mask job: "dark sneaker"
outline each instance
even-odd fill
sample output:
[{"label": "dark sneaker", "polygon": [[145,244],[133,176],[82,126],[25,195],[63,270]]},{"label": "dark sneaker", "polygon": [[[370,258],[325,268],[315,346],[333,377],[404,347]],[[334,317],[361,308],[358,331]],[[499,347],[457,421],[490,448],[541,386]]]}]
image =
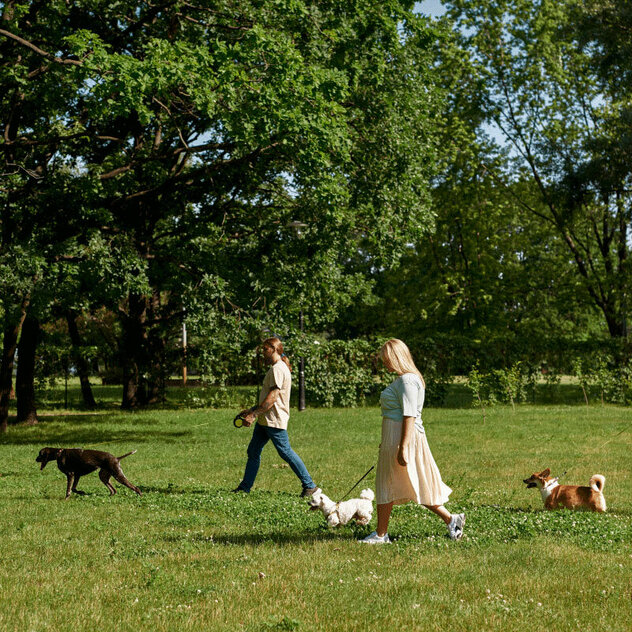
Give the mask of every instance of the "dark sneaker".
[{"label": "dark sneaker", "polygon": [[232,493],[249,493],[249,491],[239,486],[232,490],[231,489]]},{"label": "dark sneaker", "polygon": [[304,498],[311,497],[316,491],[320,489],[319,487],[315,486],[316,487],[308,488],[303,488],[302,493],[301,491],[300,497]]}]

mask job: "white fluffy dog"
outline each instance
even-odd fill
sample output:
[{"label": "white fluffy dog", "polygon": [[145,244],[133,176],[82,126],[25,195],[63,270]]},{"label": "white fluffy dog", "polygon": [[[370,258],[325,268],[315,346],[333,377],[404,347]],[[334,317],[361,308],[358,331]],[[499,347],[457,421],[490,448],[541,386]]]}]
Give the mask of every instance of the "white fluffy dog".
[{"label": "white fluffy dog", "polygon": [[354,518],[361,525],[367,525],[372,518],[374,493],[371,489],[364,489],[361,493],[359,498],[350,499],[339,503],[335,503],[318,488],[311,497],[309,501],[312,509],[320,509],[327,520],[328,524],[333,527],[346,524]]}]

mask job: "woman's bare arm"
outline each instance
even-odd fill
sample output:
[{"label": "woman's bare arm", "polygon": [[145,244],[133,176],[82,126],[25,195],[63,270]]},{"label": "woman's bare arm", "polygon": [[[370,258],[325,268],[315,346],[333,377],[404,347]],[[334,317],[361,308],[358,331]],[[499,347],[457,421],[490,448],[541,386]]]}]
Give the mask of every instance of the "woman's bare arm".
[{"label": "woman's bare arm", "polygon": [[402,426],[402,432],[397,457],[398,463],[402,466],[406,466],[408,462],[407,456],[409,447],[412,440],[414,429],[415,417],[403,417]]}]

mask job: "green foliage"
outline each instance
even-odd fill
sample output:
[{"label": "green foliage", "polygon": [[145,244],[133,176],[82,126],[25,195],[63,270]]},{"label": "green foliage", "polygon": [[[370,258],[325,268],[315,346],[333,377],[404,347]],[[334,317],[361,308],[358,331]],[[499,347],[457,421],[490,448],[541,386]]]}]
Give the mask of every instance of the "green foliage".
[{"label": "green foliage", "polygon": [[[289,330],[303,308],[313,329],[320,329],[346,307],[368,296],[371,283],[355,265],[359,257],[375,266],[391,266],[399,257],[400,247],[432,226],[427,181],[436,171],[441,151],[435,132],[443,94],[434,84],[430,49],[440,30],[412,13],[412,2],[322,4],[300,0],[232,3],[219,0],[197,3],[169,3],[159,9],[142,3],[96,0],[86,3],[30,3],[26,14],[11,4],[3,13],[2,53],[0,114],[5,132],[0,148],[15,165],[0,193],[1,220],[0,272],[21,249],[26,259],[0,281],[15,304],[29,291],[32,308],[44,319],[58,306],[87,310],[104,306],[120,317],[119,359],[127,385],[124,404],[135,405],[134,385],[161,380],[185,309],[199,338],[222,339],[198,347],[198,358],[207,380],[220,385],[235,371],[228,360],[266,326]],[[248,335],[230,338],[233,323],[243,323]]]},{"label": "green foliage", "polygon": [[588,405],[588,397],[587,393],[590,388],[593,379],[590,373],[586,373],[584,368],[584,364],[580,358],[577,358],[573,364],[573,374],[577,379],[582,389],[582,390],[587,407]]},{"label": "green foliage", "polygon": [[607,402],[622,404],[629,404],[632,400],[632,367],[628,366],[617,366],[611,369],[604,358],[598,358],[594,383],[601,395],[601,399],[602,403]]},{"label": "green foliage", "polygon": [[510,403],[515,413],[515,403],[526,402],[528,393],[533,390],[535,381],[534,374],[531,368],[519,362],[514,366],[502,369],[495,369],[487,373],[481,372],[478,366],[472,369],[468,374],[466,383],[474,397],[474,404],[480,406],[484,410],[484,406],[490,406],[500,403]]},{"label": "green foliage", "polygon": [[[469,371],[466,383],[474,398],[473,402],[484,410],[484,406],[491,406],[498,403],[511,403],[515,412],[515,403],[524,402],[530,397],[535,400],[537,374],[531,366],[518,363],[502,370],[496,369],[486,373],[481,372],[478,366]],[[591,362],[587,357],[577,358],[573,364],[573,374],[582,390],[585,402],[588,406],[591,394],[597,393],[603,403],[620,404],[624,405],[632,401],[632,370],[628,364],[618,365],[607,361],[603,354],[597,354]],[[551,393],[560,383],[562,375],[551,366],[546,366],[541,376],[544,382],[545,389]]]},{"label": "green foliage", "polygon": [[515,412],[515,402],[520,401],[519,397],[524,399],[523,388],[523,374],[520,362],[515,365],[506,369],[498,369],[494,371],[494,375],[498,383],[500,391],[506,394],[506,400],[511,404]]},{"label": "green foliage", "polygon": [[473,400],[474,404],[479,406],[483,413],[484,421],[485,419],[485,406],[493,403],[490,399],[493,395],[487,386],[486,381],[486,376],[479,371],[478,367],[474,367],[468,374],[466,383],[468,388],[472,393],[474,398]]},{"label": "green foliage", "polygon": [[365,405],[367,400],[374,401],[379,393],[392,379],[378,360],[377,353],[380,346],[379,342],[359,339],[350,341],[338,340],[321,340],[305,337],[295,348],[294,365],[296,374],[298,356],[302,356],[305,360],[306,399],[313,404],[328,407]]},{"label": "green foliage", "polygon": [[610,353],[602,350],[591,355],[576,359],[574,365],[574,374],[577,378],[582,388],[587,405],[590,393],[596,393],[602,404],[606,403],[629,404],[632,400],[632,368],[628,358],[622,360]]},{"label": "green foliage", "polygon": [[[626,230],[631,196],[626,183],[630,175],[629,161],[622,163],[622,127],[628,128],[630,93],[621,80],[630,64],[604,63],[603,48],[616,50],[627,27],[599,27],[600,17],[617,15],[610,3],[542,0],[536,2],[517,0],[472,3],[452,0],[446,2],[449,22],[459,31],[460,47],[473,75],[470,90],[483,89],[485,94],[478,97],[479,118],[473,120],[482,141],[488,137],[483,121],[502,137],[508,153],[504,170],[488,162],[484,167],[505,190],[506,200],[556,238],[573,262],[574,280],[600,313],[611,337],[626,337],[626,289],[630,284],[629,256],[630,246]],[[558,279],[565,277],[567,265],[557,269]],[[620,10],[620,17],[629,20],[629,12]],[[472,120],[468,106],[463,113]],[[610,29],[617,39],[605,35]]]}]

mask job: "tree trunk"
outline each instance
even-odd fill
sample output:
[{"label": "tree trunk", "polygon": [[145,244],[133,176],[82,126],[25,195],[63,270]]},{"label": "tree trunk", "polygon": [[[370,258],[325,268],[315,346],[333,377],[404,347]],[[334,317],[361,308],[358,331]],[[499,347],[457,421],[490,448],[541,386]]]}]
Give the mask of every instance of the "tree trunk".
[{"label": "tree trunk", "polygon": [[147,354],[147,333],[146,329],[147,309],[147,302],[146,297],[138,295],[129,295],[129,314],[123,314],[121,320],[123,331],[121,342],[121,358],[123,366],[123,396],[121,405],[122,409],[131,409],[147,403],[146,382],[145,372],[147,368],[146,358]]},{"label": "tree trunk", "polygon": [[627,338],[627,324],[625,318],[614,310],[604,307],[603,312],[607,323],[610,336],[616,339],[623,339]]},{"label": "tree trunk", "polygon": [[32,424],[38,423],[35,401],[34,379],[35,373],[35,355],[39,337],[40,327],[38,319],[27,314],[23,322],[18,350],[18,362],[16,380],[17,412],[17,421]]},{"label": "tree trunk", "polygon": [[91,388],[89,377],[89,367],[87,361],[81,352],[82,342],[78,329],[76,321],[77,315],[73,310],[67,310],[66,317],[69,334],[73,348],[73,359],[77,367],[80,380],[82,394],[85,407],[89,409],[96,409],[96,403]]},{"label": "tree trunk", "polygon": [[142,404],[145,398],[142,392],[141,376],[137,365],[133,358],[129,357],[125,360],[123,371],[123,396],[121,408],[126,409],[136,408]]},{"label": "tree trunk", "polygon": [[[147,333],[148,349],[150,365],[150,370],[148,375],[147,394],[147,404],[159,403],[163,398],[165,387],[165,340],[160,327],[153,325]],[[152,293],[151,301],[149,307],[149,320],[154,323],[160,319],[160,294],[155,288]]]},{"label": "tree trunk", "polygon": [[0,433],[7,432],[10,394],[12,390],[12,376],[15,354],[19,332],[26,315],[26,310],[29,303],[29,299],[25,298],[22,303],[19,314],[13,325],[7,325],[4,330],[2,356],[0,366]]}]

